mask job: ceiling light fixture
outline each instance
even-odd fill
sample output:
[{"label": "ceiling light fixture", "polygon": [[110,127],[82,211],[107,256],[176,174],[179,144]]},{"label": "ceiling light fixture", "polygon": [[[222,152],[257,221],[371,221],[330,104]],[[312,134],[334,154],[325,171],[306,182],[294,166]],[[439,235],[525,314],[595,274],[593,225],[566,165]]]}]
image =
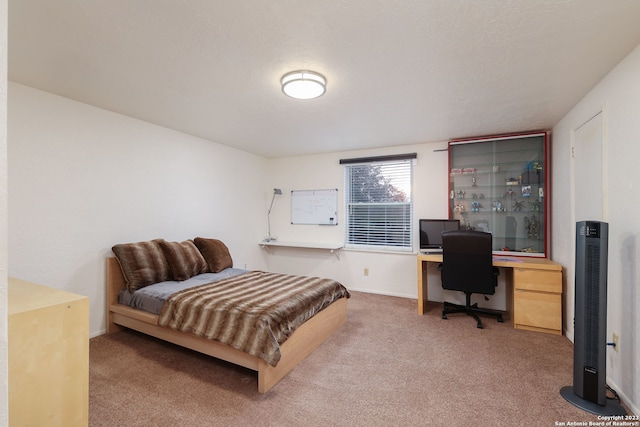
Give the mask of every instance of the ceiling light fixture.
[{"label": "ceiling light fixture", "polygon": [[295,71],[286,74],[281,78],[282,90],[287,96],[298,99],[311,99],[316,98],[324,94],[326,90],[326,81],[325,77],[318,73],[310,71]]}]

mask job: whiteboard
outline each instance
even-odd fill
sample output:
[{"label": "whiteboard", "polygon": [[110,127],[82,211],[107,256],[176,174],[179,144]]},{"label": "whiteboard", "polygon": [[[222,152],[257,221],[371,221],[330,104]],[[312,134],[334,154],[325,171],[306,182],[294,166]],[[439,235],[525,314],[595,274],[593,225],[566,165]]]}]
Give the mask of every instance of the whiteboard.
[{"label": "whiteboard", "polygon": [[297,224],[332,225],[338,225],[338,189],[326,189],[324,190],[295,190],[291,192],[291,224]]}]

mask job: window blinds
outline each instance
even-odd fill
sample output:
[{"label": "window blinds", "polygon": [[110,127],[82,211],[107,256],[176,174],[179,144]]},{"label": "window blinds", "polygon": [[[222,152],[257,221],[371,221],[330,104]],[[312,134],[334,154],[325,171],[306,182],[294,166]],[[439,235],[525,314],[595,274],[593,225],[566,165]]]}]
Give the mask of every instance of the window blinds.
[{"label": "window blinds", "polygon": [[413,155],[392,156],[395,159],[381,158],[367,158],[367,162],[349,161],[341,161],[345,166],[346,247],[353,247],[411,251],[413,247],[412,240],[413,209],[412,202],[412,175]]}]

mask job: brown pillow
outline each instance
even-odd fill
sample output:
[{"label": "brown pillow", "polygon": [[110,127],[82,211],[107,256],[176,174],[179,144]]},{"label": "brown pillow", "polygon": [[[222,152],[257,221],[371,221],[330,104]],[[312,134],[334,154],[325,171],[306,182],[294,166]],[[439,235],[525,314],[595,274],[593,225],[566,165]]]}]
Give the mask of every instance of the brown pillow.
[{"label": "brown pillow", "polygon": [[233,262],[228,249],[226,245],[221,240],[197,237],[193,241],[202,254],[207,262],[210,271],[216,273],[221,271],[224,269],[233,267]]},{"label": "brown pillow", "polygon": [[192,240],[188,240],[183,242],[169,242],[162,240],[160,245],[168,262],[174,280],[178,281],[182,281],[194,276],[208,271],[208,266],[206,261]]},{"label": "brown pillow", "polygon": [[172,279],[170,268],[166,258],[161,248],[160,243],[164,239],[154,239],[156,240],[142,242],[122,244],[117,244],[111,248],[118,260],[128,289],[131,292],[154,283],[170,280]]}]

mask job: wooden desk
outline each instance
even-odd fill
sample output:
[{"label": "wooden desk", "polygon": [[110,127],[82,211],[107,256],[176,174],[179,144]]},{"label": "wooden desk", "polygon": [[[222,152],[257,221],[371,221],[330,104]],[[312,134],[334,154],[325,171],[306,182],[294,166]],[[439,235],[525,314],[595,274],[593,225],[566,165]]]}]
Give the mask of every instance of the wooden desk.
[{"label": "wooden desk", "polygon": [[[562,335],[562,266],[548,259],[538,258],[503,256],[494,256],[493,266],[507,269],[506,284],[513,290],[511,294],[507,288],[508,303],[507,311],[511,318],[516,329],[524,329]],[[427,284],[428,278],[427,269],[429,263],[442,263],[442,254],[419,254],[417,258],[418,276],[418,314],[424,314],[428,296]]]}]

